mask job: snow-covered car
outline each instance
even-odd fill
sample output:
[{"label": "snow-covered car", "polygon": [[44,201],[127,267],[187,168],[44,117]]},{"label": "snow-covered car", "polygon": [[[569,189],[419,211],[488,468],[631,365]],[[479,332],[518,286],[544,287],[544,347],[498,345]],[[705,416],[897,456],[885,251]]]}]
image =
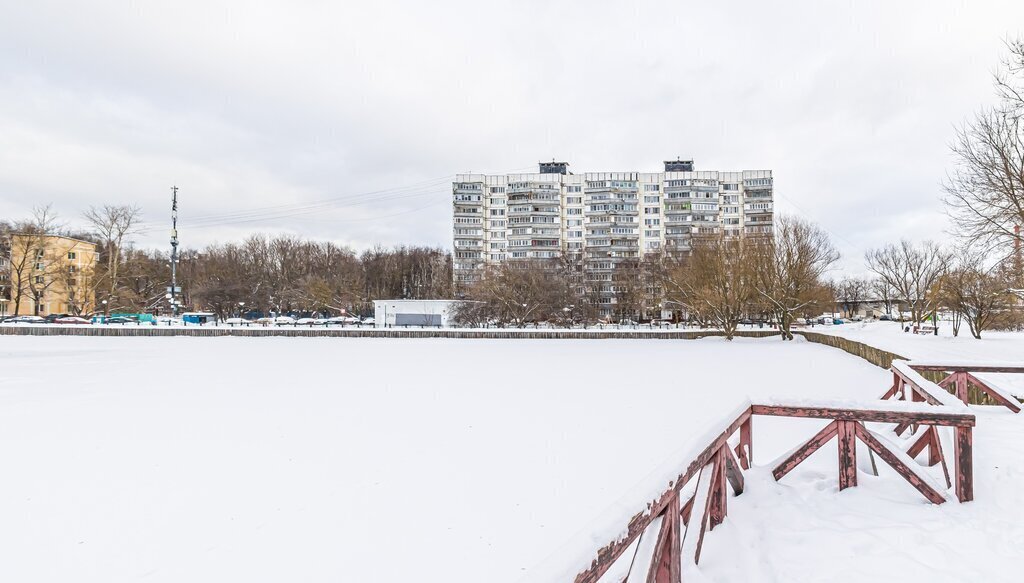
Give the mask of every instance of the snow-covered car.
[{"label": "snow-covered car", "polygon": [[36,324],[40,324],[45,323],[45,319],[43,317],[35,316],[16,316],[5,321],[5,323],[15,323]]},{"label": "snow-covered car", "polygon": [[375,320],[373,317],[369,317],[361,320],[359,323],[363,325],[372,326],[375,324]]},{"label": "snow-covered car", "polygon": [[89,320],[81,317],[75,316],[67,316],[55,320],[55,324],[73,325],[90,324]]},{"label": "snow-covered car", "polygon": [[273,319],[274,325],[292,325],[296,323],[295,319],[289,316],[278,316]]},{"label": "snow-covered car", "polygon": [[359,319],[351,316],[337,316],[335,317],[329,318],[323,322],[328,325],[346,325],[355,324],[359,323]]},{"label": "snow-covered car", "polygon": [[229,318],[224,320],[224,323],[230,326],[246,326],[251,325],[251,321],[243,318],[237,317]]},{"label": "snow-covered car", "polygon": [[303,325],[310,326],[322,324],[323,323],[320,319],[305,317],[307,318],[301,318],[295,321],[295,325]]}]

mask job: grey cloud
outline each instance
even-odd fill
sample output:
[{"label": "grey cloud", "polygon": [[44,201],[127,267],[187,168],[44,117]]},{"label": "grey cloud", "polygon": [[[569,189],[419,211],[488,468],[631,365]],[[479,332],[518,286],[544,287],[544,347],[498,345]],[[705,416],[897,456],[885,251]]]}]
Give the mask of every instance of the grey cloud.
[{"label": "grey cloud", "polygon": [[1018,2],[698,3],[662,2],[180,2],[159,4],[102,2],[10,2],[0,28],[0,216],[24,215],[33,203],[51,201],[70,220],[92,203],[137,202],[152,226],[139,243],[165,245],[168,187],[181,186],[183,240],[190,245],[237,238],[252,230],[296,232],[362,247],[400,242],[450,245],[449,189],[442,183],[408,189],[405,196],[372,195],[273,220],[217,224],[197,222],[200,217],[278,205],[295,205],[418,184],[459,172],[519,170],[551,156],[569,160],[575,170],[657,170],[661,160],[678,155],[695,158],[700,169],[775,169],[780,209],[809,215],[836,235],[847,269],[858,270],[863,249],[905,236],[940,238],[946,226],[937,198],[954,126],[993,98],[989,77],[1011,23],[1024,22],[1024,5]]}]

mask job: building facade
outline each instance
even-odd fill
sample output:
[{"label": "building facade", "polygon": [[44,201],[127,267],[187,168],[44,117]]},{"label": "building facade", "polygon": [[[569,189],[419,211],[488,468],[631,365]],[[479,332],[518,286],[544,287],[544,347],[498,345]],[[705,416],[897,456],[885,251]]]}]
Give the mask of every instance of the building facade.
[{"label": "building facade", "polygon": [[376,328],[413,327],[446,327],[450,325],[451,317],[458,302],[453,300],[424,300],[394,299],[392,300],[374,300],[374,324]]},{"label": "building facade", "polygon": [[0,263],[0,295],[5,301],[0,302],[0,315],[36,315],[43,316],[54,313],[84,314],[95,310],[95,295],[93,283],[98,256],[97,247],[94,243],[64,236],[14,233],[4,239]]},{"label": "building facade", "polygon": [[564,162],[541,163],[538,173],[501,175],[459,174],[453,184],[453,269],[456,286],[479,281],[488,266],[516,259],[548,259],[565,256],[579,257],[588,281],[611,281],[614,270],[624,262],[634,262],[649,254],[688,252],[693,235],[721,234],[728,236],[771,234],[773,222],[773,178],[770,169],[727,172],[694,170],[693,160],[665,161],[664,172],[590,172],[572,175]]}]

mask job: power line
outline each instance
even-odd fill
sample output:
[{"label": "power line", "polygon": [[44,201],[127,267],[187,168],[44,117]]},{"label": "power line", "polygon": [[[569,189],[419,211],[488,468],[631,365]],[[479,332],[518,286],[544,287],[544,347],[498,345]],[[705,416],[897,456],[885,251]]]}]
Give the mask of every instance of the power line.
[{"label": "power line", "polygon": [[[347,194],[314,201],[260,207],[224,213],[217,213],[184,218],[183,222],[193,229],[200,229],[297,217],[303,215],[359,206],[368,203],[394,202],[441,194],[440,187],[454,180],[455,175],[445,175],[406,185],[366,192]],[[371,221],[406,214],[414,211],[403,211],[396,214],[371,217],[362,221]],[[160,224],[141,222],[140,234],[147,232]],[[533,169],[533,165],[506,171],[506,175]],[[421,208],[429,208],[441,202],[428,204]],[[348,220],[339,220],[333,222],[352,222]]]},{"label": "power line", "polygon": [[[397,198],[403,198],[407,195],[426,194],[425,188],[435,188],[448,181],[451,177],[446,177],[409,185],[381,190],[343,195],[323,200],[255,208],[225,213],[205,215],[191,218],[186,217],[188,224],[193,225],[210,222],[227,221],[242,218],[251,218],[262,217],[273,218],[278,215],[284,216],[288,213],[297,212],[310,212],[336,206],[349,206],[354,202],[365,202],[371,200],[389,200]],[[147,227],[155,226],[151,223],[139,223]]]}]

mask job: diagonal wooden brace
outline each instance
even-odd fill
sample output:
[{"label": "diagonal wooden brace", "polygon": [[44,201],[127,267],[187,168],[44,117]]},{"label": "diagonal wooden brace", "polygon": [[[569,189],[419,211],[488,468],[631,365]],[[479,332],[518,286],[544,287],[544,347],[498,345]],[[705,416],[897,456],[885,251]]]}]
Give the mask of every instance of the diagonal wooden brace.
[{"label": "diagonal wooden brace", "polygon": [[742,494],[744,489],[744,480],[740,466],[732,452],[727,446],[723,446],[722,453],[725,463],[726,476],[736,495]]},{"label": "diagonal wooden brace", "polygon": [[930,501],[936,504],[947,502],[945,496],[926,482],[915,472],[895,455],[889,448],[885,446],[860,423],[855,421],[856,437],[866,444],[876,454],[920,492]]},{"label": "diagonal wooden brace", "polygon": [[838,421],[833,421],[827,425],[817,434],[797,449],[786,459],[777,466],[773,471],[774,478],[778,481],[788,473],[795,467],[837,435]]}]

